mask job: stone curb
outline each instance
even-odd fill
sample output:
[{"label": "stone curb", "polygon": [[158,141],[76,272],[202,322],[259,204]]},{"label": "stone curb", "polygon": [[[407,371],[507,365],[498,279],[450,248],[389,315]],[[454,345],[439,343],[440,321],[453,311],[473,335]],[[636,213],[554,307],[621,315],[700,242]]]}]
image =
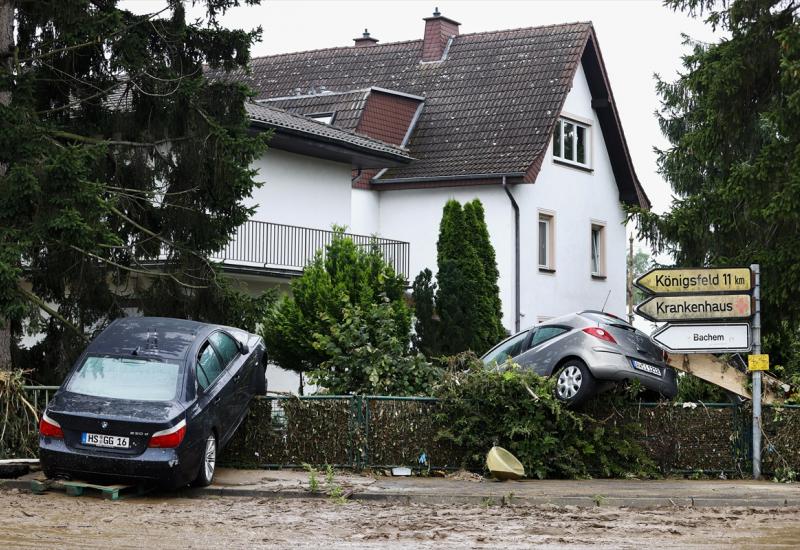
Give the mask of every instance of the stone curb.
[{"label": "stone curb", "polygon": [[[710,507],[736,507],[767,508],[800,507],[800,496],[789,498],[779,497],[771,498],[715,497],[698,495],[693,497],[613,496],[595,496],[577,495],[573,496],[539,495],[535,496],[500,494],[453,494],[417,493],[385,491],[364,491],[352,493],[347,497],[351,500],[369,502],[395,502],[399,504],[440,504],[502,506],[525,505],[575,506],[587,508],[596,507],[662,508],[687,507],[705,508]],[[205,488],[189,488],[176,492],[175,496],[194,497],[238,497],[280,499],[324,499],[328,496],[323,493],[264,489],[210,486]],[[30,491],[30,481],[9,479],[0,481],[0,487]]]}]

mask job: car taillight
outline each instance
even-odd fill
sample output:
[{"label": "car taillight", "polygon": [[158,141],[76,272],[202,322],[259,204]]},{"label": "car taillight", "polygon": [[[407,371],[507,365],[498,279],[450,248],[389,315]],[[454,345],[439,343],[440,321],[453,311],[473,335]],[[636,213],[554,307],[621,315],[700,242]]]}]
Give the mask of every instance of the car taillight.
[{"label": "car taillight", "polygon": [[43,436],[64,439],[64,434],[60,424],[48,416],[46,412],[44,412],[40,420],[39,427],[39,433]]},{"label": "car taillight", "polygon": [[604,329],[597,327],[590,327],[583,329],[583,332],[605,341],[615,344],[617,343],[613,336],[609,332]]},{"label": "car taillight", "polygon": [[148,444],[148,447],[155,448],[173,448],[178,446],[182,441],[186,432],[186,421],[183,420],[171,428],[153,433]]}]

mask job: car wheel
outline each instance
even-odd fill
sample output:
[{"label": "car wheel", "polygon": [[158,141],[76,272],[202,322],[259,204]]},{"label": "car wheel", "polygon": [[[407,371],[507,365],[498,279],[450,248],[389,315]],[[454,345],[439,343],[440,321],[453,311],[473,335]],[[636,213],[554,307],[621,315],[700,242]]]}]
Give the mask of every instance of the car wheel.
[{"label": "car wheel", "polygon": [[596,381],[586,365],[581,360],[570,360],[561,366],[556,373],[556,380],[555,395],[557,399],[571,406],[576,406],[582,403],[595,392]]},{"label": "car wheel", "polygon": [[254,370],[254,391],[255,395],[266,395],[267,390],[266,369],[266,364],[258,364]]},{"label": "car wheel", "polygon": [[217,443],[213,431],[208,437],[206,441],[198,475],[193,484],[199,487],[205,487],[211,484],[215,472],[217,449]]}]

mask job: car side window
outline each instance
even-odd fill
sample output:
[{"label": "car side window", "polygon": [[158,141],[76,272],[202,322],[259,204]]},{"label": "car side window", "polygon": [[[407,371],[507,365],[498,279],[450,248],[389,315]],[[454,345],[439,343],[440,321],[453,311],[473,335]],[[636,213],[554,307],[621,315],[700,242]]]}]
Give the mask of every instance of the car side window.
[{"label": "car side window", "polygon": [[222,332],[214,332],[209,338],[214,347],[219,354],[223,365],[228,365],[239,352],[239,347],[234,339],[228,335]]},{"label": "car side window", "polygon": [[540,344],[564,333],[568,331],[565,327],[547,326],[538,328],[533,336],[531,347],[534,347]]},{"label": "car side window", "polygon": [[493,363],[500,364],[504,363],[508,358],[512,358],[520,354],[523,350],[523,346],[530,332],[526,331],[509,339],[490,352],[484,359],[484,364],[489,365]]},{"label": "car side window", "polygon": [[208,388],[216,379],[223,370],[222,365],[217,354],[212,346],[207,341],[201,348],[198,355],[197,366],[197,379],[199,384],[202,389]]}]

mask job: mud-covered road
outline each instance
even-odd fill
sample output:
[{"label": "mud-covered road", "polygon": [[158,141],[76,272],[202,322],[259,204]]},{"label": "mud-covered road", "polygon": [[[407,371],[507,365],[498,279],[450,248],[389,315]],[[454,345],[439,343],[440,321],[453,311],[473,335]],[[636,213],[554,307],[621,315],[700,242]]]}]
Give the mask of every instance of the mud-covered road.
[{"label": "mud-covered road", "polygon": [[589,508],[515,505],[426,505],[379,502],[348,502],[341,505],[325,499],[265,499],[233,497],[180,498],[170,494],[130,498],[111,503],[96,496],[69,497],[56,491],[39,496],[13,490],[0,492],[0,548],[317,548],[525,548],[529,547],[558,548],[611,547],[616,548],[679,548],[796,547],[800,538],[800,510],[787,508],[774,510],[734,508],[702,509],[676,508],[650,510],[600,507]]}]

